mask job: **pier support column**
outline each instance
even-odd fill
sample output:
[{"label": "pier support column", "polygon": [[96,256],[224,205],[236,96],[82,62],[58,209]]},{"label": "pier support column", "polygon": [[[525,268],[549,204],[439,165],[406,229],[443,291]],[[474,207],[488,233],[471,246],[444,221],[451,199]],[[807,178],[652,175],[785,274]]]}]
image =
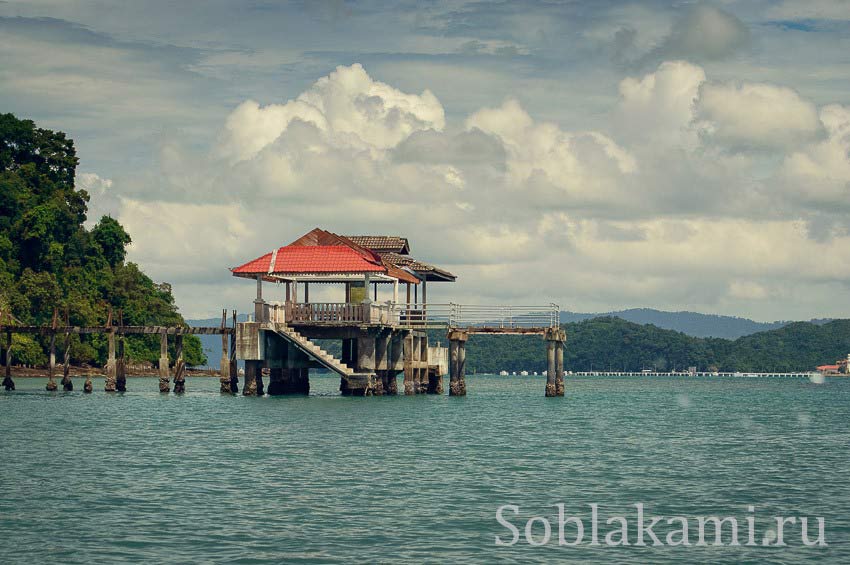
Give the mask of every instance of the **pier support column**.
[{"label": "pier support column", "polygon": [[[373,376],[362,383],[363,391],[352,390],[351,394],[357,396],[362,395],[369,396],[374,393],[374,376],[376,368],[375,362],[376,348],[376,339],[374,335],[364,331],[357,339],[357,360],[355,372]],[[349,380],[349,388],[351,389],[353,381]]]},{"label": "pier support column", "polygon": [[88,374],[84,383],[84,390],[83,388],[84,393],[92,393],[93,389],[93,385],[90,374],[89,376]]},{"label": "pier support column", "polygon": [[238,373],[238,367],[236,355],[236,340],[237,318],[237,314],[236,310],[232,310],[232,329],[233,331],[230,335],[230,346],[229,351],[230,357],[229,366],[230,392],[234,394],[239,394]]},{"label": "pier support column", "polygon": [[546,397],[564,396],[563,365],[563,349],[565,338],[565,332],[559,328],[549,328],[544,335],[547,345],[547,380],[545,394]]},{"label": "pier support column", "polygon": [[545,389],[545,397],[552,397],[556,396],[556,373],[555,350],[555,341],[547,339],[547,379]]},{"label": "pier support column", "polygon": [[450,358],[449,362],[450,376],[450,387],[449,392],[450,396],[466,396],[465,369],[465,345],[469,337],[467,332],[456,330],[450,330],[448,335],[450,350]]},{"label": "pier support column", "polygon": [[382,333],[375,337],[375,365],[376,371],[375,388],[374,395],[386,395],[387,393],[390,357],[391,339],[390,333]]},{"label": "pier support column", "polygon": [[116,392],[116,353],[115,332],[113,328],[107,333],[108,347],[108,360],[107,360],[104,390],[107,392]]},{"label": "pier support column", "polygon": [[225,394],[230,394],[231,390],[229,370],[228,337],[224,330],[226,329],[227,317],[227,311],[223,309],[221,324],[222,331],[221,338],[222,353],[220,359],[220,393]]},{"label": "pier support column", "polygon": [[257,392],[257,385],[256,380],[258,372],[261,370],[261,362],[253,360],[245,360],[245,371],[243,387],[243,396],[256,396]]},{"label": "pier support column", "polygon": [[185,363],[183,357],[183,335],[178,333],[175,337],[175,351],[174,380],[174,385],[173,389],[174,393],[181,394],[185,392]]},{"label": "pier support column", "polygon": [[160,348],[159,371],[159,391],[162,393],[168,393],[170,389],[169,360],[168,355],[168,342],[167,335],[164,330],[160,335]]},{"label": "pier support column", "polygon": [[[73,391],[73,383],[70,377],[70,356],[71,336],[70,332],[66,332],[64,342],[63,371],[63,377],[61,382],[64,391]],[[65,327],[69,326],[69,322],[67,310],[66,309],[65,320]]]},{"label": "pier support column", "polygon": [[415,395],[417,391],[415,380],[414,357],[414,339],[413,332],[411,331],[404,336],[403,343],[404,391],[405,395]]},{"label": "pier support column", "polygon": [[255,391],[256,396],[260,397],[265,394],[265,390],[263,378],[263,374],[264,362],[259,360],[258,365],[256,372],[255,383]]},{"label": "pier support column", "polygon": [[122,330],[118,335],[117,346],[116,375],[116,390],[120,392],[126,392],[126,368],[125,345],[125,338]]},{"label": "pier support column", "polygon": [[403,341],[404,337],[402,332],[395,331],[391,333],[388,344],[388,369],[384,388],[387,395],[398,395],[398,390],[397,381],[398,367],[403,364]]},{"label": "pier support column", "polygon": [[556,345],[556,396],[564,396],[565,392],[564,373],[564,352],[566,337],[566,330],[559,330],[559,339]]},{"label": "pier support column", "polygon": [[15,391],[15,384],[11,376],[12,354],[12,336],[11,331],[7,331],[6,334],[5,361],[3,386],[6,391]]},{"label": "pier support column", "polygon": [[46,386],[46,391],[56,391],[58,388],[57,384],[54,379],[56,362],[55,331],[55,312],[54,315],[54,326],[51,332],[49,342],[49,356],[48,379]]}]

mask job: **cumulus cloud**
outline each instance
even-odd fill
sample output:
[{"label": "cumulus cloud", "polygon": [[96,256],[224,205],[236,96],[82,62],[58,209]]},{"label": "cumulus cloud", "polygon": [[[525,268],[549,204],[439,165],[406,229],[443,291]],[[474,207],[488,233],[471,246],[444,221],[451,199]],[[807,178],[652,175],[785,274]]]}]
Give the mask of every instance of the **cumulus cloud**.
[{"label": "cumulus cloud", "polygon": [[709,82],[702,86],[697,107],[697,119],[702,120],[702,133],[714,140],[731,146],[754,147],[793,147],[817,137],[823,130],[815,105],[791,89],[774,85],[748,83],[738,84]]},{"label": "cumulus cloud", "polygon": [[[699,309],[746,303],[752,306],[788,298],[777,279],[830,290],[850,276],[850,234],[835,230],[816,238],[807,224],[826,213],[821,205],[803,203],[801,186],[820,176],[820,197],[834,203],[845,197],[849,111],[841,106],[828,106],[813,114],[815,106],[791,90],[769,84],[712,82],[701,67],[682,61],[668,61],[642,76],[626,78],[619,84],[620,102],[610,110],[610,130],[577,130],[537,118],[515,99],[473,112],[464,121],[446,122],[443,105],[431,93],[409,94],[371,78],[361,66],[340,67],[288,102],[264,106],[250,101],[239,105],[225,120],[217,144],[207,157],[190,158],[178,147],[165,145],[160,165],[162,189],[153,203],[136,197],[124,201],[120,216],[135,236],[131,259],[143,261],[164,278],[185,280],[186,286],[175,285],[177,295],[204,279],[228,278],[224,269],[261,254],[318,225],[342,233],[366,232],[397,233],[411,237],[415,255],[458,272],[461,282],[452,288],[429,290],[429,296],[462,301],[569,300],[573,309],[597,309],[600,304],[664,306],[672,301]],[[784,156],[779,167],[765,170],[764,146]],[[192,200],[209,201],[215,194],[216,204],[193,205]]]}]

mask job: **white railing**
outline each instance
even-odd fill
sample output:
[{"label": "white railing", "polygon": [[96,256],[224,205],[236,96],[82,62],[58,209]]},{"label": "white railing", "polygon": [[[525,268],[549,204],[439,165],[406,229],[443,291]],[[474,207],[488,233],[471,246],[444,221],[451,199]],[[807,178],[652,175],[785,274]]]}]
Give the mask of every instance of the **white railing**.
[{"label": "white railing", "polygon": [[545,306],[483,305],[464,305],[452,303],[444,304],[422,304],[390,303],[394,318],[400,326],[418,328],[480,328],[503,329],[540,328],[557,327],[560,321],[560,310],[558,305],[550,304]]},{"label": "white railing", "polygon": [[553,303],[545,306],[485,305],[464,305],[453,303],[362,303],[358,304],[342,303],[288,303],[264,303],[264,321],[291,324],[337,324],[356,323],[379,324],[419,329],[466,328],[517,330],[524,328],[546,328],[559,326],[559,306]]}]

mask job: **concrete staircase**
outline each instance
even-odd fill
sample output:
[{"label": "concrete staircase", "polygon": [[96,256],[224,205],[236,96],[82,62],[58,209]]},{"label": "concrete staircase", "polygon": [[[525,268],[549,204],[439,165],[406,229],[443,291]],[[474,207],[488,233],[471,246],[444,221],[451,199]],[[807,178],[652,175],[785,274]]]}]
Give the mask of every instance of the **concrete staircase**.
[{"label": "concrete staircase", "polygon": [[355,371],[344,363],[334,357],[317,345],[290,327],[280,327],[274,331],[280,336],[326,368],[337,373],[347,379],[356,375]]}]

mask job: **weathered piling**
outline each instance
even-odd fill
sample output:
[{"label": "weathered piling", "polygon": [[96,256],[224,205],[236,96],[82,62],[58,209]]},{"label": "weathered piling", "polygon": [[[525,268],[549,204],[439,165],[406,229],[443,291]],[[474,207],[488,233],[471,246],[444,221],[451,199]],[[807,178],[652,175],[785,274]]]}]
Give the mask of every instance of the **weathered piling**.
[{"label": "weathered piling", "polygon": [[174,385],[173,389],[174,393],[181,394],[185,392],[185,363],[183,357],[183,335],[178,333],[175,337],[175,350],[174,379],[173,381]]},{"label": "weathered piling", "polygon": [[115,392],[117,388],[116,383],[117,376],[116,371],[116,352],[115,331],[113,327],[107,335],[108,345],[108,358],[106,368],[105,382],[104,389],[107,392]]},{"label": "weathered piling", "polygon": [[[358,337],[356,343],[357,357],[356,368],[356,372],[362,374],[375,374],[376,366],[376,339],[375,334],[363,331]],[[367,380],[352,390],[352,394],[357,396],[366,395],[372,395],[374,392],[376,379],[365,379]],[[353,383],[350,383],[350,388],[353,388]]]},{"label": "weathered piling", "polygon": [[413,395],[418,393],[415,379],[414,356],[414,338],[412,330],[404,336],[403,343],[403,355],[404,389],[405,395]]},{"label": "weathered piling", "polygon": [[46,391],[56,391],[58,387],[54,379],[56,360],[56,342],[55,344],[57,321],[57,311],[55,308],[54,310],[49,341],[49,358],[48,381],[46,385]]},{"label": "weathered piling", "polygon": [[376,378],[375,383],[374,395],[386,395],[387,393],[389,366],[389,352],[391,341],[390,333],[386,332],[381,332],[375,338],[375,358],[374,356]]},{"label": "weathered piling", "polygon": [[[229,369],[228,340],[228,335],[222,331],[221,340],[222,352],[220,360],[220,392],[223,394],[228,394],[232,393],[231,388]],[[226,329],[227,317],[227,312],[226,309],[222,311],[221,328],[222,330]]]},{"label": "weathered piling", "polygon": [[230,380],[230,392],[237,395],[239,391],[238,376],[238,370],[236,348],[237,311],[233,309],[232,314],[232,321],[233,331],[230,336],[230,346],[229,350],[230,354],[229,370]]},{"label": "weathered piling", "polygon": [[[548,328],[544,335],[547,345],[547,379],[545,393],[545,397],[563,396],[564,392],[563,375],[563,343],[565,339],[565,332],[559,328]],[[560,393],[559,390],[559,382],[560,384]]]},{"label": "weathered piling", "polygon": [[119,392],[126,392],[126,370],[125,347],[125,338],[123,328],[123,310],[118,310],[118,319],[119,331],[117,335],[117,348],[116,371],[116,390]]},{"label": "weathered piling", "polygon": [[[70,332],[65,332],[64,346],[63,369],[63,377],[61,382],[64,391],[73,391],[73,383],[70,377],[71,337]],[[66,329],[69,325],[69,313],[66,307],[65,314],[65,323]]]},{"label": "weathered piling", "polygon": [[88,374],[84,383],[84,390],[83,388],[84,393],[92,393],[93,389],[93,384],[90,376]]},{"label": "weathered piling", "polygon": [[450,354],[449,366],[450,374],[450,385],[449,392],[450,396],[466,396],[465,369],[465,346],[469,336],[467,332],[458,330],[450,330],[448,334]]},{"label": "weathered piling", "polygon": [[245,396],[257,396],[257,385],[256,381],[257,375],[260,372],[261,362],[254,360],[245,360],[245,373],[244,377],[243,390],[242,394]]},{"label": "weathered piling", "polygon": [[5,373],[3,381],[3,386],[6,391],[15,391],[15,383],[11,376],[12,356],[12,336],[11,331],[7,331],[6,336],[5,359]]},{"label": "weathered piling", "polygon": [[556,396],[564,396],[565,392],[564,373],[564,350],[566,338],[566,334],[565,330],[559,330],[559,339],[556,346]]},{"label": "weathered piling", "polygon": [[163,330],[160,335],[160,354],[158,371],[159,369],[159,391],[162,393],[168,393],[170,389],[169,360],[168,355],[168,346],[167,333]]}]

